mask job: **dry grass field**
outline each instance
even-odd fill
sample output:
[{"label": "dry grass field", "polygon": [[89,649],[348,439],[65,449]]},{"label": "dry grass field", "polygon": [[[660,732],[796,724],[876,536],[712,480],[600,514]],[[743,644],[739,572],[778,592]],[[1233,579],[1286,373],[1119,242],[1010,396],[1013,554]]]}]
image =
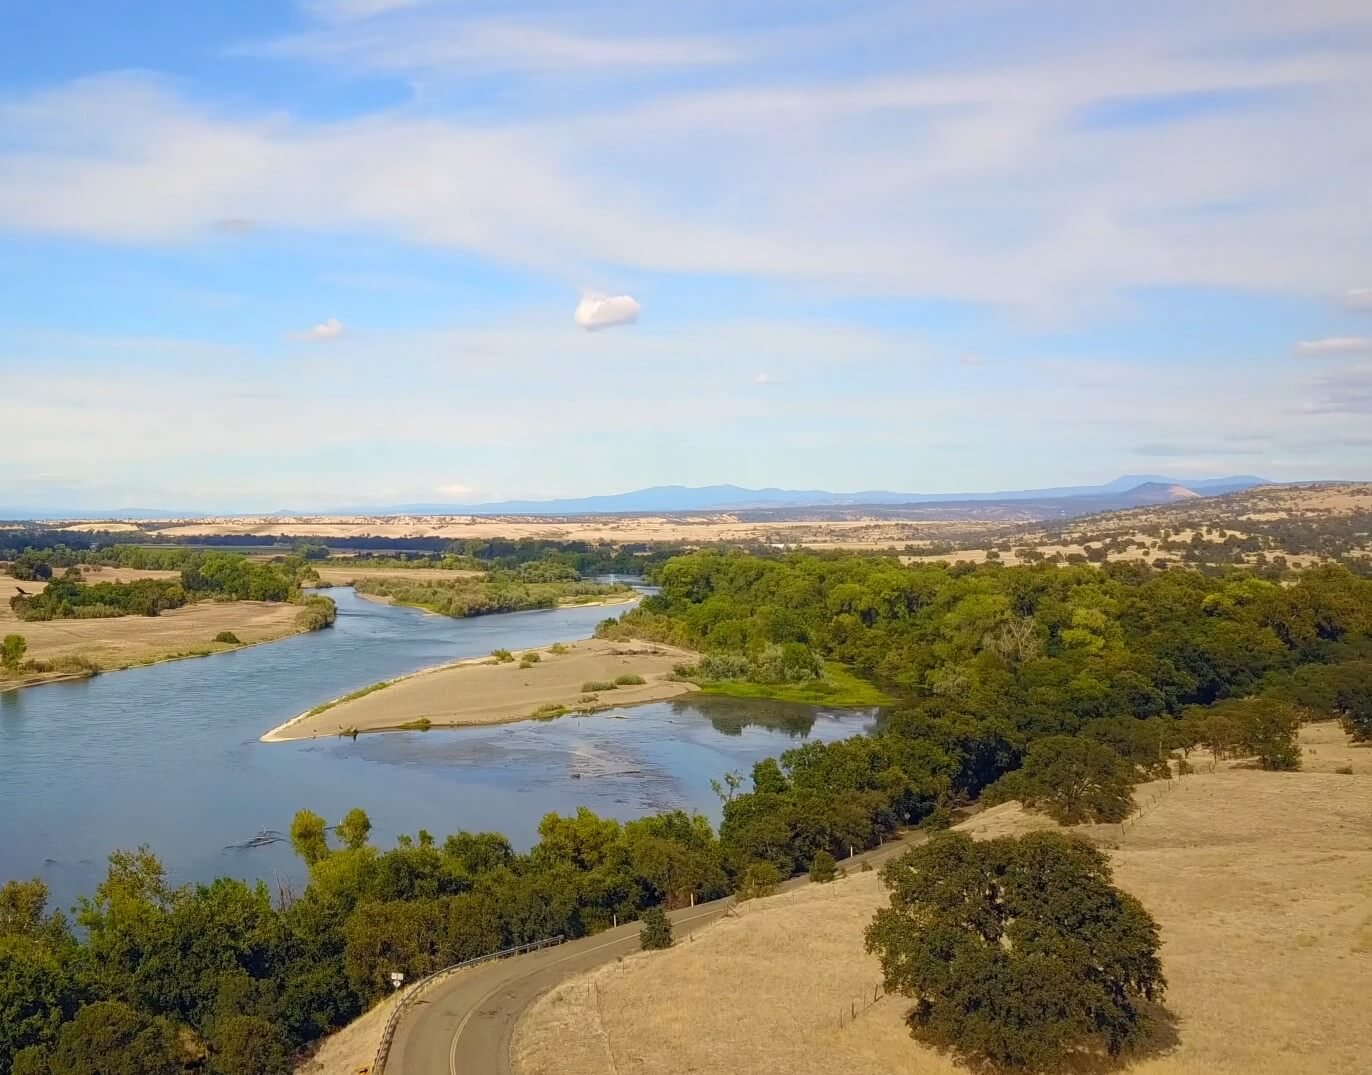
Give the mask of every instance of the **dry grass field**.
[{"label": "dry grass field", "polygon": [[[1162,925],[1173,1040],[1160,1037],[1158,1054],[1135,1058],[1123,1068],[1132,1075],[1351,1075],[1369,1070],[1372,1041],[1365,1000],[1372,994],[1372,749],[1351,746],[1336,726],[1327,723],[1303,730],[1307,770],[1293,774],[1266,773],[1225,764],[1173,783],[1159,782],[1138,789],[1143,810],[1124,826],[1086,827],[1080,831],[1109,848],[1118,883],[1141,899]],[[881,973],[862,947],[862,930],[885,898],[874,873],[860,873],[827,886],[811,886],[752,904],[670,951],[635,955],[570,982],[548,994],[521,1020],[514,1042],[518,1075],[733,1073],[950,1075],[965,1068],[911,1041],[903,1021],[909,1002],[897,996],[871,1000]],[[1011,834],[1052,824],[1008,803],[971,819],[963,827],[979,837]]]},{"label": "dry grass field", "polygon": [[[295,621],[301,608],[290,604],[254,602],[202,602],[166,611],[155,617],[140,616],[24,622],[15,617],[9,602],[20,588],[29,593],[41,592],[44,582],[20,582],[7,575],[0,575],[0,635],[16,633],[26,638],[28,660],[45,661],[68,657],[82,657],[94,662],[104,672],[184,655],[220,651],[235,647],[212,641],[222,631],[232,631],[244,645],[274,640],[297,632]],[[131,581],[138,578],[178,578],[179,572],[85,567],[82,576],[89,582]],[[63,675],[59,672],[0,681],[0,688],[43,681]]]},{"label": "dry grass field", "polygon": [[[503,723],[531,718],[540,707],[560,706],[566,709],[633,705],[670,698],[695,689],[694,685],[668,679],[677,664],[694,662],[698,655],[661,644],[620,642],[592,639],[565,644],[566,653],[554,653],[549,649],[523,651],[538,656],[538,662],[522,668],[518,658],[500,664],[488,657],[462,661],[397,679],[384,687],[294,719],[264,735],[262,740],[272,742],[339,734],[343,729],[365,731],[392,729],[426,719],[432,727]],[[581,688],[590,681],[610,682],[623,675],[640,675],[646,682],[587,693]]]}]

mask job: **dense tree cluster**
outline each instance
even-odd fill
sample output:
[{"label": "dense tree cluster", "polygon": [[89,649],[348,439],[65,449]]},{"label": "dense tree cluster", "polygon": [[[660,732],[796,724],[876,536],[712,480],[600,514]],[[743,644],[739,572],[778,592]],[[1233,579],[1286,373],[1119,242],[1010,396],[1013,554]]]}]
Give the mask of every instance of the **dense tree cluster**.
[{"label": "dense tree cluster", "polygon": [[516,571],[494,571],[477,576],[428,581],[406,577],[361,578],[354,583],[359,593],[389,597],[398,603],[421,607],[440,614],[460,618],[486,614],[554,608],[560,604],[581,599],[591,600],[629,591],[628,585],[577,581],[573,570],[557,563],[538,561]]},{"label": "dense tree cluster", "polygon": [[[301,584],[319,578],[302,556],[294,555],[277,562],[254,561],[237,554],[218,552],[204,553],[181,549],[151,550],[122,545],[91,552],[64,550],[26,551],[10,566],[19,578],[51,578],[52,566],[65,567],[64,575],[52,579],[40,593],[14,595],[10,603],[18,618],[28,621],[144,615],[149,616],[199,600],[248,600],[281,602],[301,600]],[[181,579],[137,579],[127,582],[82,582],[77,564],[103,564],[147,570],[181,570]]]}]

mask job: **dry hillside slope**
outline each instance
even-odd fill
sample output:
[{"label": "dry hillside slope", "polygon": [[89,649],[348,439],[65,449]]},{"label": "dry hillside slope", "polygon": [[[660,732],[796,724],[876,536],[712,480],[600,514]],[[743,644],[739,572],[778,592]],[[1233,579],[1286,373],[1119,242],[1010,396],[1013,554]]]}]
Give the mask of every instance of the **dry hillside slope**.
[{"label": "dry hillside slope", "polygon": [[[1334,724],[1305,728],[1306,771],[1292,775],[1228,767],[1138,789],[1143,811],[1124,826],[1098,826],[1081,830],[1110,848],[1118,883],[1141,898],[1162,925],[1175,1043],[1156,1055],[1126,1064],[1131,1075],[1334,1075],[1368,1070],[1372,1037],[1364,1006],[1372,990],[1372,749],[1352,747]],[[515,1064],[518,1075],[674,1075],[678,1073],[912,1073],[940,1075],[966,1069],[912,1041],[902,1020],[910,1002],[897,996],[871,1001],[881,972],[862,947],[862,930],[885,897],[874,872],[862,874],[751,903],[694,939],[665,952],[638,954],[551,991],[525,1015],[515,1035]],[[1005,835],[1051,824],[1006,803],[963,826],[975,835]]]}]

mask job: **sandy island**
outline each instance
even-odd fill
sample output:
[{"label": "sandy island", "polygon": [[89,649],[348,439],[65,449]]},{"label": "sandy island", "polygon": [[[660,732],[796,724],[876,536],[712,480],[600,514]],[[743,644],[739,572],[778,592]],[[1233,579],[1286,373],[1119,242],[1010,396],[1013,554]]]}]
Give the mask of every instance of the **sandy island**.
[{"label": "sandy island", "polygon": [[[674,666],[695,661],[696,653],[655,643],[612,641],[593,639],[562,644],[565,652],[552,652],[552,646],[515,652],[513,661],[498,663],[489,655],[429,669],[356,693],[291,719],[261,737],[264,742],[289,741],[352,732],[395,730],[408,726],[447,727],[514,722],[553,712],[555,705],[570,711],[640,704],[675,697],[696,689],[693,684],[670,679]],[[622,676],[641,676],[645,683],[618,685],[612,689],[582,690],[591,681],[609,683]],[[537,655],[537,662],[520,667],[525,654]]]}]

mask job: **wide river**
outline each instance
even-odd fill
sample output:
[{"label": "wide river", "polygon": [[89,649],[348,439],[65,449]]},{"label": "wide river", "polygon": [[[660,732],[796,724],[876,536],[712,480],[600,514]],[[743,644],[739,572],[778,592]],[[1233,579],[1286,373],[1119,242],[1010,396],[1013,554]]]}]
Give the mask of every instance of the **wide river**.
[{"label": "wide river", "polygon": [[60,907],[99,882],[109,851],[148,843],[178,882],[224,875],[300,881],[303,870],[286,843],[241,847],[262,831],[286,832],[295,811],[306,806],[333,821],[361,805],[374,820],[373,840],[388,846],[398,833],[428,829],[440,839],[459,829],[502,831],[521,849],[535,842],[538,820],[548,811],[570,812],[579,804],[622,820],[678,806],[719,816],[709,780],[810,738],[831,741],[870,728],[874,715],[771,703],[708,699],[654,703],[590,716],[477,728],[263,744],[257,737],[296,713],[378,680],[502,647],[516,650],[589,636],[608,610],[596,607],[452,619],[362,600],[350,590],[332,589],[340,613],[334,628],[202,659],[185,660],[0,694],[0,881],[37,875],[48,882]]}]

